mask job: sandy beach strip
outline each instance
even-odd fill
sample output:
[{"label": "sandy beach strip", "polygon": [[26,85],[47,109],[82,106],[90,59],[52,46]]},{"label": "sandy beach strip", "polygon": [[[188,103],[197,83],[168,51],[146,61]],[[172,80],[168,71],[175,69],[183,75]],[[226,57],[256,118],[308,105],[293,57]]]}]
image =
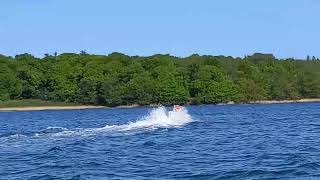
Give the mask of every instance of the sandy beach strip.
[{"label": "sandy beach strip", "polygon": [[[91,109],[96,109],[109,108],[111,107],[103,106],[34,106],[32,107],[16,107],[0,108],[0,112],[15,111],[32,111],[51,110],[72,110]],[[308,99],[290,100],[271,100],[253,101],[245,103],[246,104],[273,104],[292,103],[303,103],[320,102],[320,98],[316,98],[312,99]],[[126,106],[118,106],[114,108],[130,108],[139,107],[139,106],[135,104],[136,105]],[[231,102],[227,103],[221,103],[216,105],[219,105],[238,104],[238,103]],[[243,104],[241,103],[239,103],[239,104]]]},{"label": "sandy beach strip", "polygon": [[16,107],[0,108],[0,111],[33,111],[50,110],[73,110],[90,109],[95,109],[108,108],[104,106],[36,106],[34,107]]},{"label": "sandy beach strip", "polygon": [[316,102],[320,102],[320,99],[318,98],[315,98],[311,99],[306,99],[290,100],[271,100],[255,101],[249,102],[249,104],[275,104],[290,103],[301,103]]}]

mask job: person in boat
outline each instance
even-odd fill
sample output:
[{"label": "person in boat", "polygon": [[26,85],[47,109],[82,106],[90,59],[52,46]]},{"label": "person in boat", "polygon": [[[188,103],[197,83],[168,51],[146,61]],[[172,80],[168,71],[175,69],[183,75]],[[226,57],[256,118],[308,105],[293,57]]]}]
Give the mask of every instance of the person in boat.
[{"label": "person in boat", "polygon": [[183,109],[183,106],[178,105],[174,105],[173,110],[175,112],[179,112],[183,111],[184,107]]}]

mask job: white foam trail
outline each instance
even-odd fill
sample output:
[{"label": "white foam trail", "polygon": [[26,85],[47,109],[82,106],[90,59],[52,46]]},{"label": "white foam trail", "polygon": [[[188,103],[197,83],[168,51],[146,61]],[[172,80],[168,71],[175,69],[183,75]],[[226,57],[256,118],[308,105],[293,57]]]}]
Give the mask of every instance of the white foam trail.
[{"label": "white foam trail", "polygon": [[[131,122],[121,125],[107,125],[101,128],[89,128],[83,129],[81,128],[72,130],[61,127],[49,127],[43,130],[38,133],[35,133],[32,137],[38,138],[49,137],[68,137],[85,136],[89,136],[96,135],[100,133],[115,132],[121,132],[140,131],[153,129],[164,128],[179,127],[187,124],[192,122],[192,117],[188,113],[186,109],[180,112],[167,111],[164,106],[154,109],[146,116],[137,121]],[[27,138],[27,136],[16,134],[18,135],[13,135],[4,138],[0,138],[0,142],[4,140],[10,140],[23,137]]]},{"label": "white foam trail", "polygon": [[187,110],[185,110],[180,112],[176,112],[170,111],[168,113],[164,107],[160,107],[152,110],[151,113],[140,120],[135,122],[129,122],[128,124],[115,126],[108,126],[108,125],[103,128],[99,128],[102,130],[103,129],[111,129],[128,131],[129,130],[147,128],[152,128],[171,127],[175,127],[184,125],[191,122],[192,120],[191,116],[188,114]]},{"label": "white foam trail", "polygon": [[106,132],[121,132],[134,130],[153,129],[164,128],[177,127],[185,125],[192,122],[192,117],[188,113],[186,109],[180,112],[167,111],[164,107],[160,107],[156,109],[153,109],[148,115],[137,121],[122,125],[107,125],[101,128],[93,128],[73,130],[64,130],[64,131],[52,134],[51,135],[55,137],[66,136],[80,136],[78,135],[87,136],[94,135],[94,134]]}]

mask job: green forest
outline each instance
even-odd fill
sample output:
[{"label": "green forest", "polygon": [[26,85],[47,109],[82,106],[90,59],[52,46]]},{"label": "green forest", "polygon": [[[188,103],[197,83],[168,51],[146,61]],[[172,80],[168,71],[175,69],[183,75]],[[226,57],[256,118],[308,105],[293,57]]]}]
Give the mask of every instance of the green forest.
[{"label": "green forest", "polygon": [[114,53],[107,55],[94,55],[81,51],[80,53],[46,54],[42,59],[29,54],[23,54],[13,57],[0,55],[0,101],[4,102],[9,100],[30,99],[38,99],[47,101],[110,106],[129,105],[139,105],[160,104],[164,105],[179,104],[207,104],[226,103],[232,101],[237,103],[264,100],[286,100],[306,98],[320,98],[320,60],[314,57],[308,57],[304,60],[291,58],[287,59],[278,59],[271,54],[262,54],[258,53],[241,58],[237,58],[229,56],[192,55],[188,57],[178,57],[159,54],[147,57],[135,56],[130,56],[120,53]]}]

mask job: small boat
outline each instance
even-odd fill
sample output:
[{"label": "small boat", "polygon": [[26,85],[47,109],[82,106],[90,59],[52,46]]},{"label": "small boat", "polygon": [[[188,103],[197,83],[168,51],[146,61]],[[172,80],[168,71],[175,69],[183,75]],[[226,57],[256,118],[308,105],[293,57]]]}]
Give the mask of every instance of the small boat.
[{"label": "small boat", "polygon": [[173,110],[175,112],[180,112],[184,110],[184,107],[179,105],[174,105]]}]

